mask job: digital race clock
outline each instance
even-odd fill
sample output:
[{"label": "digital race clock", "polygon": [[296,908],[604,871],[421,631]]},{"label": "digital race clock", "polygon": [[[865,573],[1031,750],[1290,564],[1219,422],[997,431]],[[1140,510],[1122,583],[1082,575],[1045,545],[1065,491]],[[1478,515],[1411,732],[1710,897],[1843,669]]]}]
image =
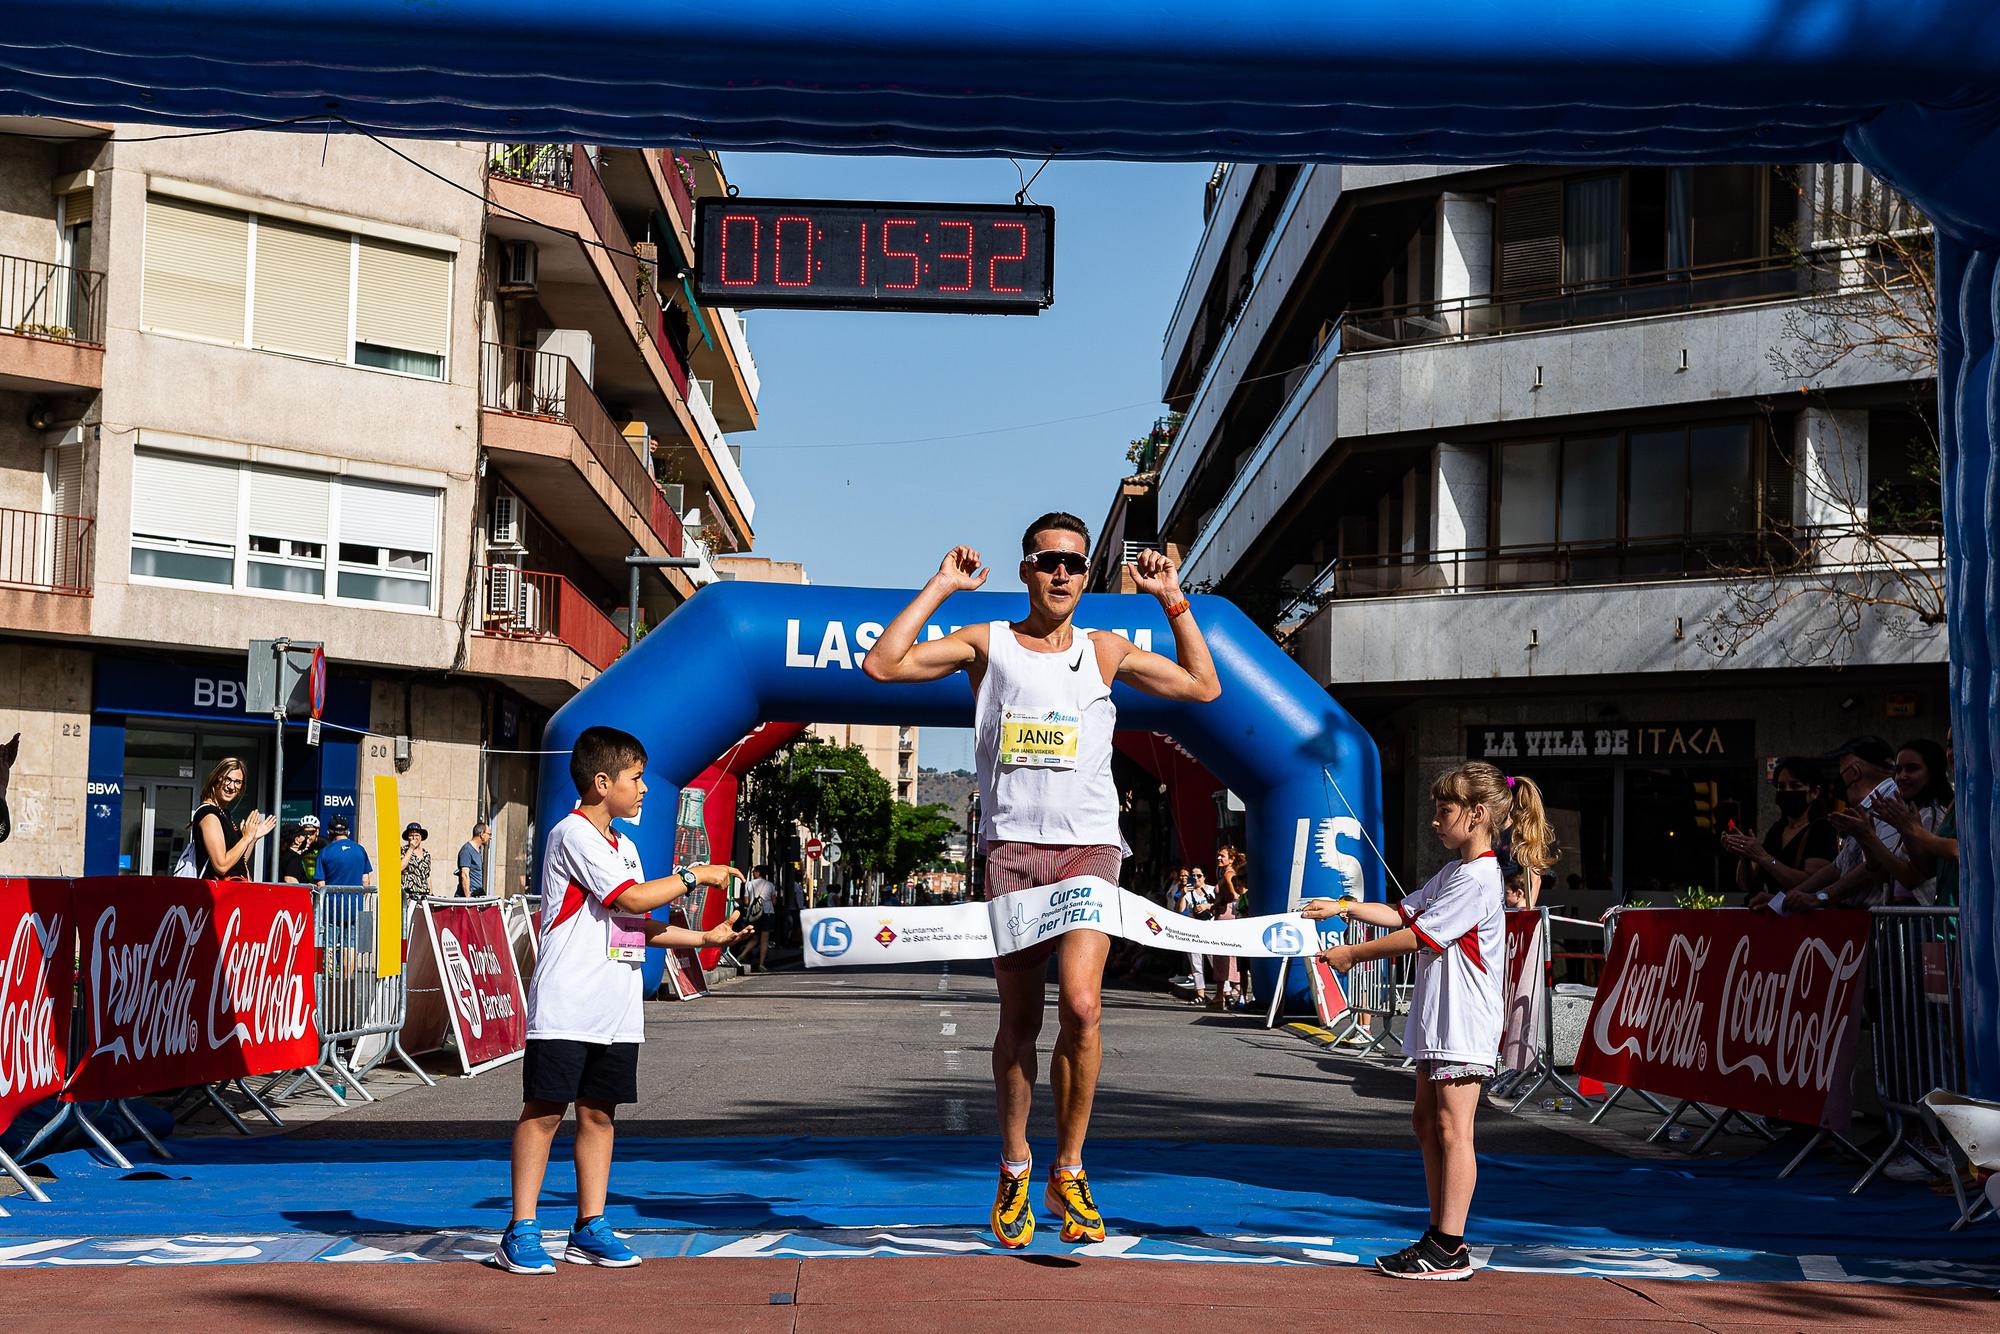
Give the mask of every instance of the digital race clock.
[{"label": "digital race clock", "polygon": [[1035,314],[1052,302],[1054,209],[1043,206],[950,205],[708,197],[697,202],[695,293],[703,303],[736,308],[769,307]]}]

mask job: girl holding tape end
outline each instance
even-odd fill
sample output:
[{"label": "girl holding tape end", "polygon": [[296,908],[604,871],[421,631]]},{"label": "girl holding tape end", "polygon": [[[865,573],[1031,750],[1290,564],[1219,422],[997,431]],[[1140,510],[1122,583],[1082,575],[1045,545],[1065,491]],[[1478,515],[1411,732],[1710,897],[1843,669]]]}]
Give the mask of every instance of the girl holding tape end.
[{"label": "girl holding tape end", "polygon": [[1473,1266],[1463,1236],[1477,1177],[1473,1127],[1483,1082],[1495,1075],[1504,1015],[1501,975],[1505,956],[1503,877],[1493,843],[1500,830],[1511,831],[1514,859],[1532,876],[1551,863],[1556,853],[1541,794],[1531,779],[1506,777],[1491,764],[1471,762],[1442,774],[1432,783],[1433,829],[1454,859],[1399,905],[1314,899],[1300,910],[1307,919],[1338,917],[1396,930],[1372,940],[1333,947],[1320,956],[1342,974],[1360,963],[1408,953],[1418,954],[1411,1007],[1401,1046],[1415,1060],[1418,1078],[1412,1121],[1424,1161],[1430,1223],[1417,1242],[1374,1263],[1381,1272],[1402,1279],[1455,1280],[1470,1278]]}]

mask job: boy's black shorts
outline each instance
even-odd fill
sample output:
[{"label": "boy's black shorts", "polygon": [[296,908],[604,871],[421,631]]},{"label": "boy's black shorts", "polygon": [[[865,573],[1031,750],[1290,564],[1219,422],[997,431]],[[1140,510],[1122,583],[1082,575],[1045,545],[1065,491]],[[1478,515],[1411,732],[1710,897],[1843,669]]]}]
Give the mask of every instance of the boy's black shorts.
[{"label": "boy's black shorts", "polygon": [[522,1064],[524,1099],[565,1105],[584,1099],[606,1104],[636,1103],[637,1099],[639,1044],[633,1042],[604,1044],[565,1039],[528,1039]]}]

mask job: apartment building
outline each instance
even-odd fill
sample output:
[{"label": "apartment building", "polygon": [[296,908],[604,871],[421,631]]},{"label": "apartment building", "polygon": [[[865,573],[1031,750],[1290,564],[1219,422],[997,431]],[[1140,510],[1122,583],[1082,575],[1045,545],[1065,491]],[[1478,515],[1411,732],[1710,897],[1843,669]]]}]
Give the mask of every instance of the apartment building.
[{"label": "apartment building", "polygon": [[1765,779],[1776,756],[1820,753],[1855,733],[1944,736],[1946,678],[1942,628],[1858,603],[1886,565],[1941,589],[1935,526],[1910,517],[1937,488],[1923,477],[1936,393],[1923,368],[1852,354],[1802,380],[1787,354],[1887,238],[1922,228],[1855,167],[1624,169],[1231,166],[1210,183],[1206,230],[1163,343],[1163,398],[1186,418],[1158,468],[1127,480],[1111,512],[1117,542],[1157,540],[1184,551],[1183,581],[1228,594],[1265,623],[1373,734],[1383,755],[1391,860],[1412,885],[1439,860],[1427,826],[1431,774],[1471,756],[1535,778],[1549,795],[1564,852],[1559,897],[1584,908],[1634,894],[1657,902],[1730,871],[1718,858],[1715,829],[1732,817],[1762,829],[1774,816]]},{"label": "apartment building", "polygon": [[[655,624],[714,576],[708,553],[750,546],[754,503],[723,432],[755,428],[758,379],[739,316],[696,305],[682,283],[694,194],[726,188],[714,160],[651,150],[407,142],[390,149],[361,136],[258,132],[199,136],[43,119],[7,121],[0,145],[0,732],[23,734],[9,793],[15,827],[0,862],[8,873],[166,873],[180,851],[200,781],[220,756],[241,756],[251,773],[244,806],[347,822],[374,838],[374,775],[399,775],[400,817],[427,825],[441,867],[484,815],[497,824],[488,884],[516,890],[527,875],[540,723],[615,658],[625,645],[629,553],[698,555],[699,569],[645,572],[637,598],[641,625]],[[329,667],[321,738],[245,711],[246,646],[279,637],[322,644]]]},{"label": "apartment building", "polygon": [[[919,727],[886,724],[814,723],[808,731],[833,745],[854,745],[862,748],[870,763],[887,782],[894,800],[917,805]],[[811,581],[803,563],[756,556],[741,555],[717,557],[715,564],[718,575],[725,580],[809,585]]]}]

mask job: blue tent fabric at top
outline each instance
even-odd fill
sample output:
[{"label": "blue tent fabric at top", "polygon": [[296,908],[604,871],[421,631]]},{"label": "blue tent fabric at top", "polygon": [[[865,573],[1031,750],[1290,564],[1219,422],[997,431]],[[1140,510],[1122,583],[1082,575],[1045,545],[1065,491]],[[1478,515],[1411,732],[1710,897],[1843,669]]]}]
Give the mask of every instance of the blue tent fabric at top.
[{"label": "blue tent fabric at top", "polygon": [[0,114],[225,128],[280,123],[447,137],[812,150],[1256,161],[1527,162],[1812,161],[1854,156],[1911,197],[1938,226],[1940,420],[1961,841],[1969,1092],[2000,1098],[2000,618],[1992,532],[2000,518],[1993,456],[2000,418],[2000,6],[1986,0],[1310,0],[1021,0],[1003,9],[936,6],[927,0],[742,0],[693,8],[643,0],[345,0],[70,0],[11,6],[0,39]]},{"label": "blue tent fabric at top", "polygon": [[1389,4],[1259,0],[1218,8],[1207,0],[1023,0],[999,10],[940,7],[922,0],[746,0],[695,8],[632,0],[566,5],[542,0],[347,0],[189,0],[171,5],[123,0],[71,0],[61,5],[17,6],[0,44],[10,112],[228,125],[334,114],[391,132],[753,147],[1096,156],[1424,161],[1809,159],[1842,156],[1844,130],[1898,101],[1954,105],[1989,92],[2000,75],[2000,13],[1981,0],[1688,0],[1672,5],[1451,0]]}]

